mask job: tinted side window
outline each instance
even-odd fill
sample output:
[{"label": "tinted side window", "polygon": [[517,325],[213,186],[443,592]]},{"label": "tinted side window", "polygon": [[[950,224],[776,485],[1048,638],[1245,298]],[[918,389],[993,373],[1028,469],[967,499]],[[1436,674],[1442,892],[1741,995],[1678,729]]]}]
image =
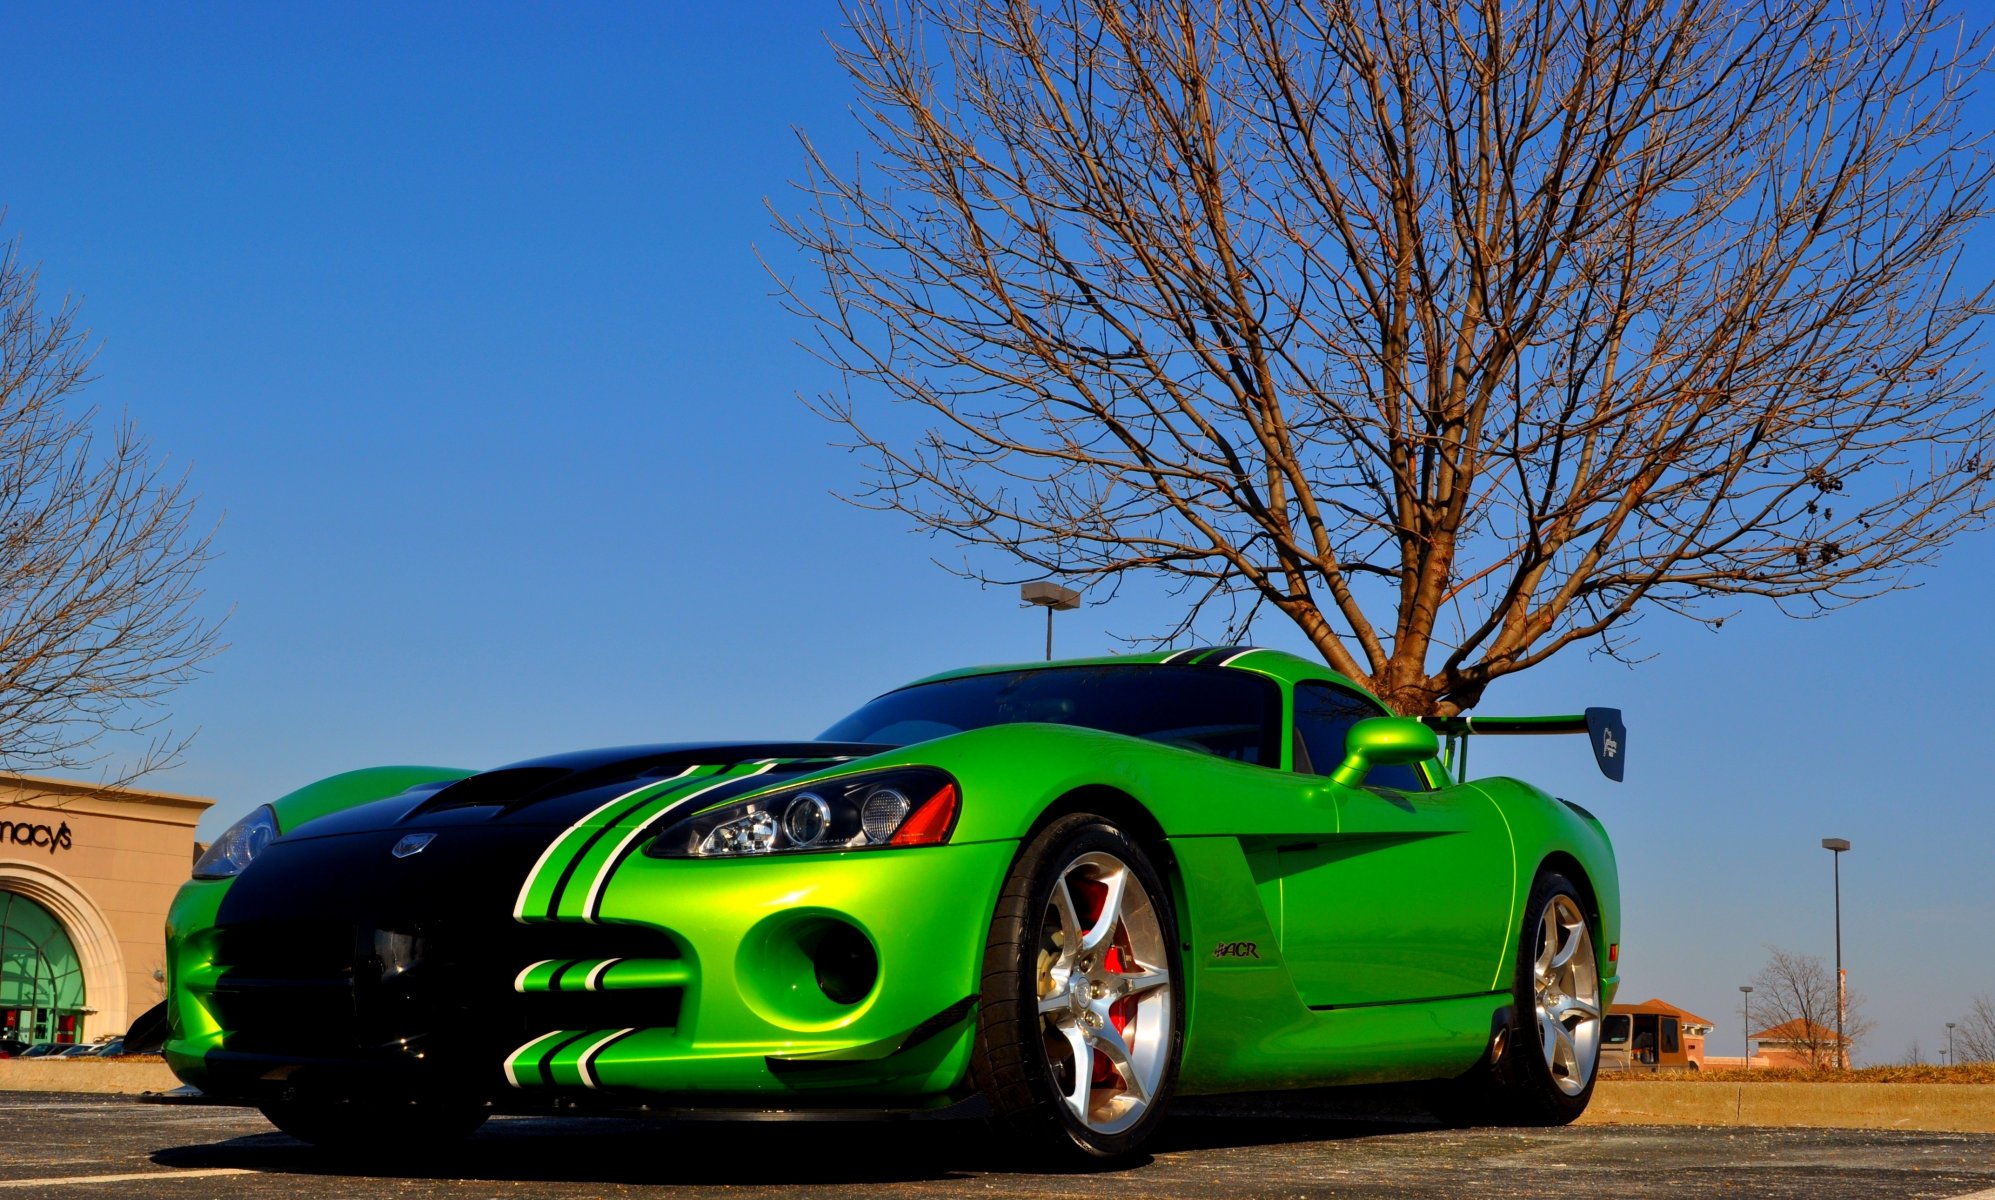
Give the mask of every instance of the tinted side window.
[{"label": "tinted side window", "polygon": [[[1295,686],[1295,726],[1300,744],[1308,759],[1306,768],[1310,773],[1328,776],[1344,758],[1347,732],[1358,720],[1390,714],[1361,696],[1323,682],[1301,682]],[[1376,767],[1368,775],[1364,784],[1411,791],[1430,790],[1416,767],[1406,765]],[[1299,761],[1298,770],[1305,769]]]}]

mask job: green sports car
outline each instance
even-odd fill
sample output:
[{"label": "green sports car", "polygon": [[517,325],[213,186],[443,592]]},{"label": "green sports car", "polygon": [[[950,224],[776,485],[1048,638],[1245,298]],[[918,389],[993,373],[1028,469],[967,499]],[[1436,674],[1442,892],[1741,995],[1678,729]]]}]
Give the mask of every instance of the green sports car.
[{"label": "green sports car", "polygon": [[1172,1095],[1432,1079],[1437,1109],[1462,1120],[1558,1124],[1579,1115],[1592,1095],[1603,1013],[1617,984],[1618,883],[1609,837],[1590,812],[1510,778],[1451,779],[1471,733],[1588,732],[1601,767],[1618,779],[1627,735],[1613,709],[1567,718],[1399,719],[1338,673],[1279,651],[1230,647],[946,672],[875,698],[812,741],[626,747],[543,758],[486,771],[382,767],[327,778],[258,809],[215,841],[175,900],[168,922],[168,1063],[207,1101],[256,1105],[281,1129],[320,1144],[386,1148],[466,1135],[491,1112],[856,1111],[984,1115],[1043,1152],[1122,1156],[1154,1132]]}]

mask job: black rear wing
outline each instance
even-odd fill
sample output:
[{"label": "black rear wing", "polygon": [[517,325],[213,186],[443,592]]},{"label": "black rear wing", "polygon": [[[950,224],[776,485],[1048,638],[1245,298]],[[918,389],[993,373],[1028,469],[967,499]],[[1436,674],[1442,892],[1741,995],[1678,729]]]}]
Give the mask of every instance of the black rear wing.
[{"label": "black rear wing", "polygon": [[1615,783],[1623,780],[1627,734],[1620,709],[1592,707],[1580,715],[1522,717],[1470,716],[1420,718],[1423,722],[1446,740],[1445,761],[1451,775],[1458,780],[1465,779],[1468,735],[1545,735],[1585,733],[1589,738],[1597,764],[1604,775]]}]

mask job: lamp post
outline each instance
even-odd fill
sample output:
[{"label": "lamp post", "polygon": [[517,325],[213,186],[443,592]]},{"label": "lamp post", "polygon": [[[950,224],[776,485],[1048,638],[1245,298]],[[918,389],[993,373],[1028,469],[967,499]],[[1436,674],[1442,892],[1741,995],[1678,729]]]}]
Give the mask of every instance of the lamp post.
[{"label": "lamp post", "polygon": [[1954,1022],[1946,1022],[1946,1028],[1948,1032],[1947,1049],[1947,1065],[1953,1065],[1954,1060],[1953,1041],[1953,1033],[1956,1023]]},{"label": "lamp post", "polygon": [[1840,928],[1840,891],[1839,872],[1840,854],[1849,850],[1852,844],[1845,838],[1824,838],[1821,843],[1822,847],[1831,851],[1834,875],[1837,1038],[1836,1052],[1839,1066],[1842,1070],[1848,1067],[1847,1045],[1845,1039],[1846,1003],[1846,986],[1842,962]]},{"label": "lamp post", "polygon": [[1027,606],[1041,606],[1047,610],[1045,659],[1051,661],[1053,638],[1053,612],[1077,609],[1081,598],[1080,592],[1046,581],[1025,583],[1021,588],[1021,599]]},{"label": "lamp post", "polygon": [[1755,988],[1748,985],[1741,985],[1739,989],[1743,995],[1743,1003],[1744,1007],[1743,1016],[1745,1056],[1743,1060],[1745,1069],[1748,1073],[1751,1069],[1750,1020],[1750,995]]}]

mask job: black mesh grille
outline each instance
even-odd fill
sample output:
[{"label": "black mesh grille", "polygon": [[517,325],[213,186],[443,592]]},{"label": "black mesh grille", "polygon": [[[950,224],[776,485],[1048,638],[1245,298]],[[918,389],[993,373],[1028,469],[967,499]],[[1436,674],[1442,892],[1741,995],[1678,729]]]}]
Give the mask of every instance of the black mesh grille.
[{"label": "black mesh grille", "polygon": [[216,935],[216,960],[235,975],[272,980],[329,980],[350,978],[356,955],[356,927],[347,923],[321,922],[238,926],[219,929]]},{"label": "black mesh grille", "polygon": [[662,931],[634,926],[524,925],[506,922],[470,928],[412,922],[398,929],[316,921],[229,926],[217,930],[217,963],[224,968],[208,1000],[231,1052],[312,1057],[405,1056],[488,1065],[493,1069],[520,1042],[551,1030],[675,1026],[679,1015],[680,989],[519,995],[512,986],[521,969],[543,959],[680,957],[677,943]]}]

